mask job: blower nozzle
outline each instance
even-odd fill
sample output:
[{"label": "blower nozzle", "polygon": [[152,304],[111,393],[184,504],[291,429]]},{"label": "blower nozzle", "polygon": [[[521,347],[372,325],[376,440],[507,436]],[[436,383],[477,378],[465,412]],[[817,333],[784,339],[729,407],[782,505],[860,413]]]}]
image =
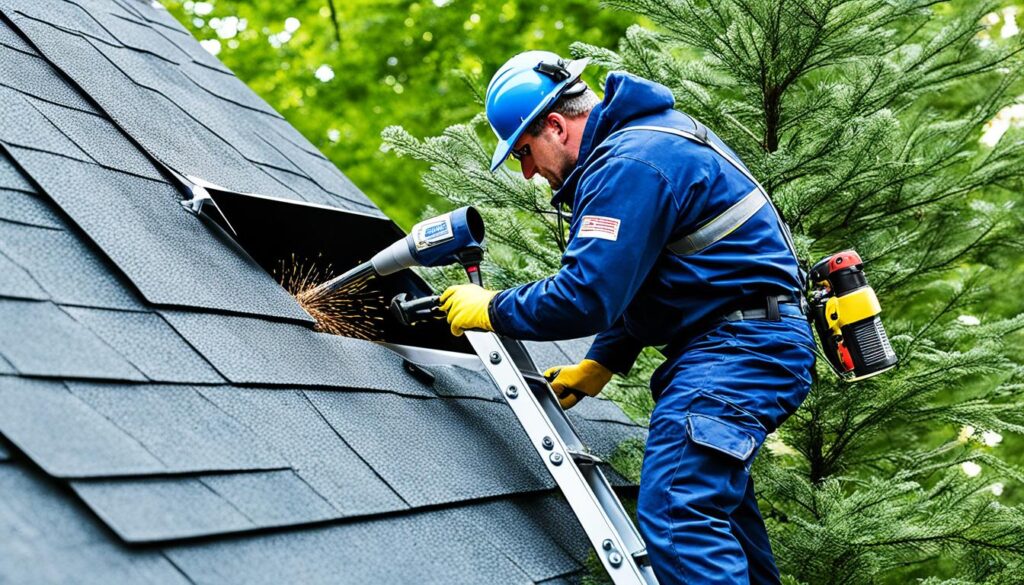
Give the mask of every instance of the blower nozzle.
[{"label": "blower nozzle", "polygon": [[[484,237],[484,224],[481,216],[475,208],[467,206],[416,224],[407,236],[374,255],[371,259],[316,287],[308,293],[313,297],[327,296],[354,288],[363,282],[376,276],[386,276],[414,266],[434,267],[458,263],[463,265],[472,282],[481,284],[479,266],[482,255],[482,244]],[[432,299],[435,306],[437,297],[427,297],[406,302],[404,294],[392,300],[392,310],[402,324],[408,324],[428,317],[429,312],[422,312],[428,303],[425,299]],[[408,310],[403,308],[417,302]]]}]

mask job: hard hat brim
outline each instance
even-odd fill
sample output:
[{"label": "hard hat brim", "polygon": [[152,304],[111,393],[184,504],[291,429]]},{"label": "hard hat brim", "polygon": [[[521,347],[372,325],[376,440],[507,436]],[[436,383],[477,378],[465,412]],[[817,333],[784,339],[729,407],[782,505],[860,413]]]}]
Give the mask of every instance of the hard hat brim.
[{"label": "hard hat brim", "polygon": [[508,139],[499,141],[492,157],[490,171],[494,172],[505,162],[514,146],[523,133],[536,117],[551,106],[562,94],[568,88],[577,82],[590,59],[587,58],[569,61],[566,65],[566,69],[570,72],[570,76],[562,82],[537,106]]}]

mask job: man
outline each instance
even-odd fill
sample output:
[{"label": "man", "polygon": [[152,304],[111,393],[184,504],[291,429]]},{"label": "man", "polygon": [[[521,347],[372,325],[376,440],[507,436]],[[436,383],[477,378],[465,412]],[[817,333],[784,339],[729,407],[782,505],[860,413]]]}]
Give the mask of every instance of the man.
[{"label": "man", "polygon": [[451,286],[441,297],[453,334],[468,329],[492,330],[516,339],[551,340],[598,334],[583,362],[558,369],[552,385],[566,409],[584,396],[595,396],[615,373],[626,374],[644,346],[661,346],[667,361],[652,376],[651,388],[655,401],[641,478],[637,517],[660,583],[779,583],[779,579],[749,473],[752,460],[767,435],[795,411],[809,391],[814,342],[801,308],[803,284],[788,233],[766,196],[733,153],[716,136],[687,115],[674,110],[673,94],[664,86],[623,73],[608,74],[603,102],[579,79],[586,61],[565,61],[552,53],[533,51],[514,56],[491,78],[486,97],[487,116],[500,141],[492,162],[492,172],[512,153],[527,179],[539,173],[554,189],[553,205],[572,208],[569,239],[560,270],[552,277],[497,293],[472,285]]}]

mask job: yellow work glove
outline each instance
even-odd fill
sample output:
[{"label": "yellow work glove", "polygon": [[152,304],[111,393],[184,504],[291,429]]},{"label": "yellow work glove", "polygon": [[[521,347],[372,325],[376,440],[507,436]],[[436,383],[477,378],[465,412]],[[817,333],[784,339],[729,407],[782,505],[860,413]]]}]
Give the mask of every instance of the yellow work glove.
[{"label": "yellow work glove", "polygon": [[492,331],[488,310],[490,300],[498,293],[473,284],[449,286],[440,297],[441,308],[447,315],[447,319],[453,335],[461,336],[465,330],[474,329]]},{"label": "yellow work glove", "polygon": [[567,410],[575,405],[585,396],[596,396],[610,380],[613,373],[595,360],[585,359],[578,364],[574,365],[552,367],[544,372],[544,376],[549,380],[562,408]]}]

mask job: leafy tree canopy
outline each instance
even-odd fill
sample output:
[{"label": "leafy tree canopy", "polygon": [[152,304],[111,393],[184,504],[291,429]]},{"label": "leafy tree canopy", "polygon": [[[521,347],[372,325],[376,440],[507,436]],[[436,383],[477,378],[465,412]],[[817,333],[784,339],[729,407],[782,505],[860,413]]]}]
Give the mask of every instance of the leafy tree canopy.
[{"label": "leafy tree canopy", "polygon": [[518,52],[535,49],[553,50],[567,55],[571,42],[583,41],[600,45],[611,45],[637,17],[626,13],[602,10],[594,0],[572,0],[563,2],[439,0],[415,2],[370,0],[311,0],[300,2],[220,0],[198,1],[164,0],[166,7],[212,52],[314,144],[395,220],[408,229],[428,204],[444,204],[421,185],[419,164],[380,152],[380,133],[386,126],[398,123],[419,134],[436,134],[449,125],[466,120],[482,109],[472,88],[484,84],[499,65]]}]

